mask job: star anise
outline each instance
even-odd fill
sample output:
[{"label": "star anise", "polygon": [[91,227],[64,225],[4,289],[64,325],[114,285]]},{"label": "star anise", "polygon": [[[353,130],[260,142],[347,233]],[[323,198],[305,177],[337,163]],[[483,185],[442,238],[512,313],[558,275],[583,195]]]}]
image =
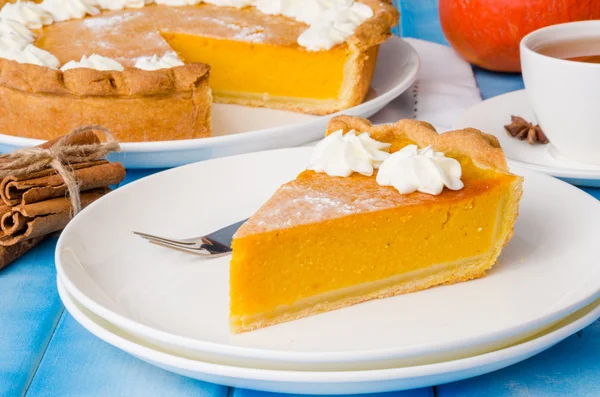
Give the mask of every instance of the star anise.
[{"label": "star anise", "polygon": [[518,116],[513,115],[511,118],[511,122],[509,125],[505,125],[504,127],[508,133],[512,136],[517,138],[521,140],[527,140],[529,144],[533,145],[536,143],[546,144],[550,142],[543,132],[539,125],[534,125],[528,122],[524,119]]}]

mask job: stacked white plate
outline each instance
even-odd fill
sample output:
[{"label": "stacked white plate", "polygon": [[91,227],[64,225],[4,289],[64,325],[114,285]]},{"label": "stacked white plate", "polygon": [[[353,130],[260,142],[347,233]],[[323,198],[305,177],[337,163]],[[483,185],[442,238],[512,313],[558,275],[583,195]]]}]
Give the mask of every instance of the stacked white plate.
[{"label": "stacked white plate", "polygon": [[205,161],[159,173],[120,188],[84,210],[68,226],[59,239],[56,254],[59,289],[67,310],[89,331],[109,343],[152,364],[180,374],[215,383],[269,391],[324,394],[380,392],[433,385],[478,375],[521,361],[557,343],[600,317],[600,270],[596,245],[600,239],[600,203],[571,185],[545,175],[515,167],[512,171],[525,177],[524,194],[514,236],[490,273],[481,279],[367,303],[239,335],[228,333],[228,257],[208,260],[146,243],[130,232],[139,231],[178,238],[202,235],[250,216],[283,183],[291,179],[304,168],[312,151],[308,147],[260,152]]}]

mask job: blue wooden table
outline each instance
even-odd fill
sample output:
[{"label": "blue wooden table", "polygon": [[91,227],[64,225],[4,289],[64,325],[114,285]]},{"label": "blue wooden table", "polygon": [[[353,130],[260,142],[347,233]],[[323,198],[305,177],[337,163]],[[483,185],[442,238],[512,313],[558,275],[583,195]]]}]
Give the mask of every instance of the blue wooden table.
[{"label": "blue wooden table", "polygon": [[[65,312],[56,291],[53,255],[56,239],[49,239],[0,273],[0,396],[105,396],[150,397],[155,396],[272,397],[265,393],[223,387],[178,376],[148,365],[99,340],[86,331]],[[596,322],[584,330],[538,356],[500,371],[464,381],[423,389],[386,394],[381,396],[416,397],[439,396],[600,396],[600,322]],[[404,0],[400,6],[403,12],[401,34],[445,44],[437,19],[437,0]],[[522,80],[519,75],[496,74],[476,69],[476,77],[484,98],[523,88]],[[128,171],[127,182],[137,179],[154,171]],[[591,194],[600,199],[600,189],[586,189]]]}]

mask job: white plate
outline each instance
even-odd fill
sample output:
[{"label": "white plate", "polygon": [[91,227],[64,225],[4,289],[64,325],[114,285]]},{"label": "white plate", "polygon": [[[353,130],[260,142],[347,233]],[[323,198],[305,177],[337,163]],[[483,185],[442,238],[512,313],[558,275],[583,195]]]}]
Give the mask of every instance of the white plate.
[{"label": "white plate", "polygon": [[535,338],[507,348],[476,356],[426,365],[376,370],[337,372],[302,372],[267,370],[221,365],[187,359],[153,348],[131,335],[90,312],[73,299],[59,280],[58,289],[62,300],[70,314],[83,326],[93,334],[112,345],[151,364],[175,373],[205,381],[235,387],[275,392],[303,394],[351,394],[383,392],[431,386],[460,380],[480,375],[500,369],[524,360],[550,347],[587,326],[600,317],[600,302],[595,302],[564,319]]},{"label": "white plate", "polygon": [[358,369],[398,365],[400,361],[415,363],[443,358],[459,351],[467,355],[514,343],[590,303],[600,295],[600,269],[596,246],[600,238],[600,203],[575,187],[548,176],[521,169],[514,170],[525,177],[525,189],[514,237],[489,275],[481,279],[367,303],[239,335],[231,335],[228,330],[228,257],[208,260],[149,244],[133,234],[132,230],[176,237],[200,235],[249,216],[270,197],[279,185],[291,179],[305,167],[312,150],[308,147],[253,153],[201,162],[155,174],[118,189],[87,208],[71,221],[59,239],[56,252],[57,271],[69,292],[88,309],[129,332],[195,358],[240,366],[295,369]]},{"label": "white plate", "polygon": [[[367,98],[362,104],[331,115],[319,116],[262,108],[254,108],[234,105],[218,104],[213,105],[213,137],[200,139],[173,141],[129,143],[121,143],[121,153],[111,155],[110,160],[122,162],[127,168],[160,168],[173,167],[207,159],[268,149],[298,146],[321,138],[329,119],[340,114],[345,114],[364,117],[370,117],[409,88],[416,79],[419,66],[419,58],[412,46],[398,37],[392,37],[380,46],[377,65]],[[8,152],[20,147],[30,147],[42,143],[38,140],[0,134],[0,152]]]},{"label": "white plate", "polygon": [[557,151],[551,143],[546,145],[530,145],[525,141],[521,141],[512,137],[505,131],[504,126],[510,123],[511,115],[520,116],[533,123],[537,123],[536,117],[528,101],[525,90],[519,90],[491,98],[475,105],[466,111],[457,121],[455,128],[473,127],[481,130],[498,138],[507,157],[511,163],[533,170],[538,171],[566,180],[571,183],[579,185],[600,187],[600,166],[581,163],[568,159]]}]

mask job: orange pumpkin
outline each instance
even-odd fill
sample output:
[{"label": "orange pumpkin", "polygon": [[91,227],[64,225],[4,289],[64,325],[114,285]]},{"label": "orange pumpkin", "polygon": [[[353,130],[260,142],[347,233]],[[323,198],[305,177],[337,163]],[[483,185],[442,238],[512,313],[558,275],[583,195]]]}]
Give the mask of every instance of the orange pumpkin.
[{"label": "orange pumpkin", "polygon": [[595,0],[439,0],[439,12],[442,29],[450,45],[466,60],[478,66],[492,71],[520,72],[519,42],[526,34],[543,27],[555,24],[583,20],[600,19],[600,0]]}]

